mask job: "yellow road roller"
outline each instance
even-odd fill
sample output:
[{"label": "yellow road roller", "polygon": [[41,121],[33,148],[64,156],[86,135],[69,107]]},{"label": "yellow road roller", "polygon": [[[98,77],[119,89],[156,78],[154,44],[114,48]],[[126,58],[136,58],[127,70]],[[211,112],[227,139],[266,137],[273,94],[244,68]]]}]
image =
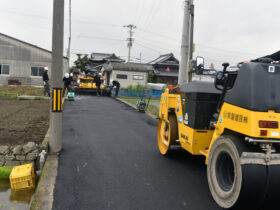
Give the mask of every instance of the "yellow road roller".
[{"label": "yellow road roller", "polygon": [[179,146],[193,155],[204,155],[207,166],[207,176],[209,188],[213,198],[219,206],[226,209],[235,208],[249,209],[265,205],[274,205],[279,200],[280,182],[280,131],[279,127],[280,117],[280,65],[274,63],[269,59],[263,59],[258,62],[239,64],[237,70],[233,71],[228,70],[229,63],[223,63],[223,71],[217,72],[214,81],[192,81],[172,90],[168,89],[162,94],[160,104],[158,128],[158,147],[161,154],[167,156],[174,148]]}]

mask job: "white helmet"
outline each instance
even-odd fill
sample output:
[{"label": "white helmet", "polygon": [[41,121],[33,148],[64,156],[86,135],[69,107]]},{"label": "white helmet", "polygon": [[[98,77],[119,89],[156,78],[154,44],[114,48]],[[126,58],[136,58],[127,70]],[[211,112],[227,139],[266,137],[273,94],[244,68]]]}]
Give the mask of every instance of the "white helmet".
[{"label": "white helmet", "polygon": [[102,76],[102,73],[99,73],[99,76]]},{"label": "white helmet", "polygon": [[69,78],[69,73],[65,73],[65,77],[68,78]]},{"label": "white helmet", "polygon": [[48,71],[48,67],[44,67],[44,70],[47,71]]},{"label": "white helmet", "polygon": [[73,73],[70,73],[70,76],[73,77]]}]

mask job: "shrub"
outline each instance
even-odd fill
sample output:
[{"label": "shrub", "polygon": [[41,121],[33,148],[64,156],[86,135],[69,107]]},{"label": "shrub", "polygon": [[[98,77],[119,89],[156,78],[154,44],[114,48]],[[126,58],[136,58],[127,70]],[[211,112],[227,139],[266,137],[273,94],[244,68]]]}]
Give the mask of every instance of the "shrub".
[{"label": "shrub", "polygon": [[126,90],[131,91],[140,92],[144,92],[145,90],[145,86],[139,84],[134,86],[133,85],[129,85],[126,89]]},{"label": "shrub", "polygon": [[14,99],[15,99],[19,96],[16,94],[11,94],[10,93],[9,98]]}]

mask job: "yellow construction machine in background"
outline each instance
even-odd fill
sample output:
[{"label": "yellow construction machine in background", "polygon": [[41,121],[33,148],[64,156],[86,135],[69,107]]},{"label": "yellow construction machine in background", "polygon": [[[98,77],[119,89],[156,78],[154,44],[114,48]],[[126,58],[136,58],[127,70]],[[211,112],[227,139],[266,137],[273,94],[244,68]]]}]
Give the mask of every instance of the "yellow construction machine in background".
[{"label": "yellow construction machine in background", "polygon": [[257,63],[238,64],[238,71],[227,71],[228,63],[223,64],[224,69],[216,74],[215,81],[193,81],[172,90],[168,89],[162,94],[160,104],[158,130],[158,147],[161,155],[168,155],[176,145],[181,147],[193,155],[204,155],[207,166],[207,174],[209,187],[212,195],[217,204],[223,208],[227,209],[235,207],[244,209],[277,204],[280,188],[280,131],[279,127],[280,121],[280,66],[265,59]]},{"label": "yellow construction machine in background", "polygon": [[[93,74],[91,74],[87,73],[86,75],[82,75],[79,77],[78,84],[78,93],[90,93],[97,94],[98,90],[97,86],[96,85],[96,76]],[[103,95],[110,96],[111,94],[111,88],[109,85],[105,85],[103,76],[100,77],[101,82],[100,89],[100,94]]]}]

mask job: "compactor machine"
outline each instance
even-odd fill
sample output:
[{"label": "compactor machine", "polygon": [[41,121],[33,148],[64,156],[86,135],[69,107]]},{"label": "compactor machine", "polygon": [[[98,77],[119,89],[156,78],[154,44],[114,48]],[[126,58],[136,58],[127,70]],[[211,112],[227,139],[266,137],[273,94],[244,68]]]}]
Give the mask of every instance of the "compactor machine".
[{"label": "compactor machine", "polygon": [[[228,71],[228,63],[223,63],[223,71],[217,72],[215,81],[193,81],[172,90],[166,89],[161,97],[159,114],[158,133],[158,147],[161,155],[168,155],[177,144],[193,155],[204,155],[207,166],[207,175],[210,191],[217,204],[225,209],[236,208],[250,209],[256,207],[276,204],[279,199],[280,175],[280,127],[280,65],[274,63],[269,59],[260,59],[260,63],[255,62],[239,64],[237,71]],[[279,209],[279,203],[274,209]]]},{"label": "compactor machine", "polygon": [[[78,93],[90,93],[97,94],[98,90],[97,86],[96,85],[96,75],[99,73],[96,71],[86,71],[85,74],[80,76],[78,82]],[[111,88],[109,85],[105,85],[103,76],[100,77],[101,82],[100,89],[100,94],[103,95],[110,96],[111,94]]]}]

